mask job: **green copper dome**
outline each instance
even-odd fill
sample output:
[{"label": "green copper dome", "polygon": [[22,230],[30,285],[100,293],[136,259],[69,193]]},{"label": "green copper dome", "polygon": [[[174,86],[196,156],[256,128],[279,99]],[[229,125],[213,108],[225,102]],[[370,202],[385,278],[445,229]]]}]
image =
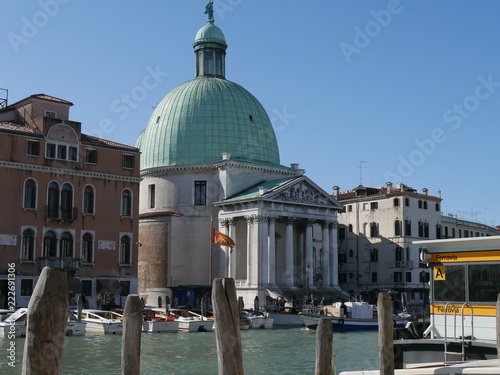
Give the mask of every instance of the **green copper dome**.
[{"label": "green copper dome", "polygon": [[273,128],[266,112],[256,98],[241,86],[227,80],[215,77],[200,76],[179,86],[172,91],[158,104],[151,117],[146,130],[137,138],[136,145],[141,151],[141,169],[145,169],[171,165],[206,164],[222,160],[222,152],[230,152],[232,159],[274,165],[279,165],[279,151]]},{"label": "green copper dome", "polygon": [[195,47],[199,43],[208,42],[212,42],[224,44],[227,46],[224,35],[221,29],[213,24],[212,22],[209,22],[199,30],[195,38]]},{"label": "green copper dome", "polygon": [[222,153],[231,153],[231,159],[269,165],[279,165],[279,151],[273,127],[265,110],[256,98],[241,86],[225,79],[225,53],[227,46],[224,35],[220,29],[213,24],[213,3],[209,2],[206,12],[209,16],[209,22],[198,31],[193,45],[196,56],[196,78],[178,86],[162,99],[154,111],[145,130],[140,134],[135,143],[141,152],[141,169],[146,169],[167,166],[195,164],[209,164],[222,159]]}]

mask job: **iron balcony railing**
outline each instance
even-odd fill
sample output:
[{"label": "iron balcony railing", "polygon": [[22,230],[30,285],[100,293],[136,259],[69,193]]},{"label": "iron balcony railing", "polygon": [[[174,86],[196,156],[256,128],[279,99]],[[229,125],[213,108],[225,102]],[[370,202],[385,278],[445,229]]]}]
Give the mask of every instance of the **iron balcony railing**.
[{"label": "iron balcony railing", "polygon": [[63,209],[60,207],[46,206],[46,216],[47,220],[54,220],[74,222],[77,218],[78,211],[77,207],[73,207],[65,209]]},{"label": "iron balcony railing", "polygon": [[80,259],[76,258],[68,257],[40,257],[40,268],[49,267],[61,269],[69,271],[78,271],[80,263]]}]

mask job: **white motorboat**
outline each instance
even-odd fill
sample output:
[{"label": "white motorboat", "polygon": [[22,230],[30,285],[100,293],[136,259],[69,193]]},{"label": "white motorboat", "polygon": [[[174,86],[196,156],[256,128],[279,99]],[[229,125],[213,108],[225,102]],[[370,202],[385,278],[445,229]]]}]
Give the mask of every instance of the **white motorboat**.
[{"label": "white motorboat", "polygon": [[159,311],[152,309],[143,309],[144,322],[143,323],[143,332],[153,333],[172,332],[179,332],[179,321],[175,320],[175,318],[169,314],[168,315],[164,312]]},{"label": "white motorboat", "polygon": [[[0,322],[0,338],[5,338],[25,337],[27,324],[28,312],[28,308],[20,308],[7,318]],[[84,335],[86,323],[84,322],[79,322],[74,314],[70,311],[68,311],[68,318],[66,330],[66,336]]]},{"label": "white motorboat", "polygon": [[170,312],[179,325],[179,332],[204,332],[213,331],[214,319],[210,319],[204,316],[189,310],[174,309],[170,311]]},{"label": "white motorboat", "polygon": [[82,322],[85,322],[86,324],[85,332],[95,334],[122,334],[123,330],[123,315],[117,313],[112,311],[99,310],[84,309],[82,312]]},{"label": "white motorboat", "polygon": [[249,319],[251,321],[250,328],[253,329],[269,329],[273,328],[274,323],[274,319],[269,317],[267,313],[258,312],[253,310],[244,310],[245,314],[245,317]]}]

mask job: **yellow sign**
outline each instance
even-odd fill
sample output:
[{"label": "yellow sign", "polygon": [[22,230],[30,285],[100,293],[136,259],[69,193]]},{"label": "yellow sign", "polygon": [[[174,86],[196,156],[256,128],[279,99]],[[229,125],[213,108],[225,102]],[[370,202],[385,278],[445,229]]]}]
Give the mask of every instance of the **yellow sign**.
[{"label": "yellow sign", "polygon": [[445,266],[435,266],[434,269],[434,280],[446,280],[446,273]]}]

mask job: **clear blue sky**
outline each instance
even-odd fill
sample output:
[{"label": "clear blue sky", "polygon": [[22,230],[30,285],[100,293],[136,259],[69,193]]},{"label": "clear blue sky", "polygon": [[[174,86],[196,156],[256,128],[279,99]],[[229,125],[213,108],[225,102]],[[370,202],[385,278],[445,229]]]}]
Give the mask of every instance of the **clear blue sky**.
[{"label": "clear blue sky", "polygon": [[[343,191],[354,188],[362,181],[365,186],[383,187],[387,181],[402,182],[417,189],[428,188],[431,196],[442,190],[444,213],[456,213],[494,225],[500,224],[499,174],[498,170],[500,110],[500,2],[492,0],[474,1],[440,0],[313,1],[215,0],[215,19],[228,41],[226,78],[242,85],[259,99],[273,121],[279,144],[282,164],[299,163],[309,177],[330,194],[335,184]],[[138,134],[145,128],[154,106],[174,87],[195,77],[192,44],[197,31],[206,23],[205,0],[105,1],[41,0],[37,1],[2,1],[2,18],[0,38],[0,87],[9,89],[9,103],[37,93],[44,93],[72,101],[71,118],[81,122],[85,132],[126,144],[133,144]]]}]

